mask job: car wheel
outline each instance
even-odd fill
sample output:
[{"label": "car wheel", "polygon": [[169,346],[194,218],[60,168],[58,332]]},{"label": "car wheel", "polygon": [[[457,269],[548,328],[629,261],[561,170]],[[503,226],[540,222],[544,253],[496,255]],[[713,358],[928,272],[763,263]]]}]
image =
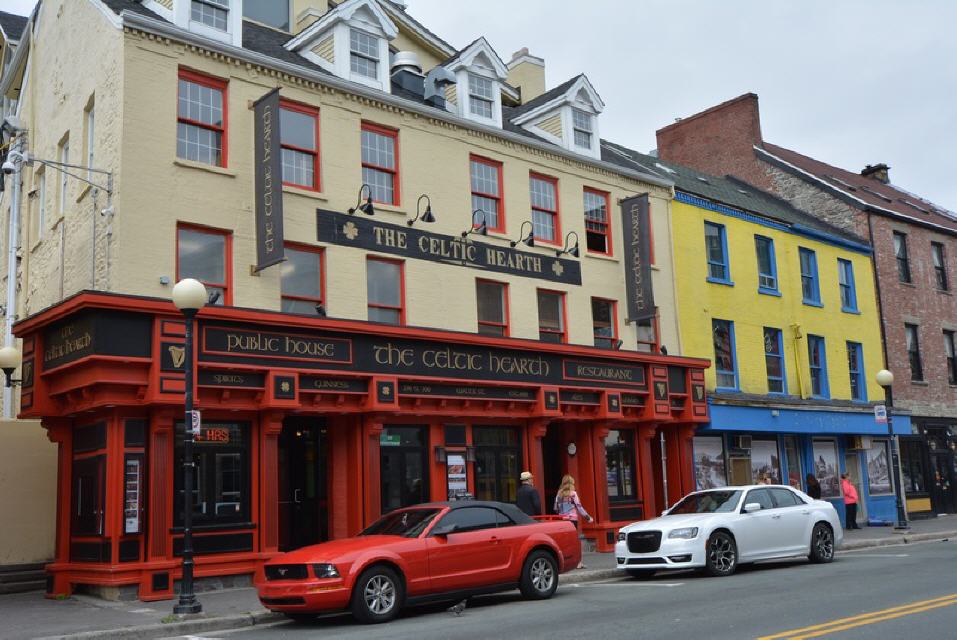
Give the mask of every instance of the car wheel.
[{"label": "car wheel", "polygon": [[522,569],[520,588],[521,592],[525,598],[537,600],[550,598],[556,590],[558,585],[558,570],[557,563],[552,554],[541,550],[531,552],[526,559]]},{"label": "car wheel", "polygon": [[283,613],[287,618],[295,623],[300,624],[312,622],[316,620],[318,616],[317,614],[303,613],[288,613]]},{"label": "car wheel", "polygon": [[648,579],[652,578],[655,574],[657,570],[647,569],[626,569],[626,573],[633,578],[638,579]]},{"label": "car wheel", "polygon": [[373,566],[362,573],[354,585],[351,602],[351,611],[355,618],[363,623],[372,624],[386,622],[396,617],[402,605],[404,598],[404,585],[394,570],[384,566]]},{"label": "car wheel", "polygon": [[814,563],[828,563],[832,561],[834,557],[834,537],[832,529],[827,525],[823,523],[817,523],[812,530],[810,547],[809,560]]},{"label": "car wheel", "polygon": [[706,552],[706,572],[712,576],[720,577],[732,575],[736,571],[738,556],[735,541],[731,535],[721,530],[712,534],[707,543]]}]

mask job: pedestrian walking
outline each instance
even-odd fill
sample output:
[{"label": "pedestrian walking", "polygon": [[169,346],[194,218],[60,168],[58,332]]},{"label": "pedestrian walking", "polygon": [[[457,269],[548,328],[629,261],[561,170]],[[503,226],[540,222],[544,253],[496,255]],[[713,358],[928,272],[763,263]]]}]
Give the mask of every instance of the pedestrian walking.
[{"label": "pedestrian walking", "polygon": [[[575,479],[570,475],[567,474],[563,476],[562,481],[554,502],[554,509],[555,513],[571,520],[579,531],[579,538],[584,539],[580,528],[579,517],[582,516],[590,523],[595,521],[582,506],[575,488]],[[583,562],[580,562],[577,568],[582,569],[586,568]],[[584,546],[582,552],[582,559],[584,556]]]},{"label": "pedestrian walking", "polygon": [[817,500],[821,499],[821,487],[817,479],[814,474],[808,473],[806,477],[807,493],[810,497]]},{"label": "pedestrian walking", "polygon": [[846,529],[862,529],[857,524],[856,520],[858,503],[859,497],[856,489],[850,481],[847,473],[841,474],[846,517]]},{"label": "pedestrian walking", "polygon": [[516,504],[520,510],[530,516],[537,516],[542,514],[542,510],[541,499],[538,491],[533,485],[534,478],[532,473],[528,471],[523,471],[520,475],[521,484],[517,490],[516,499]]}]

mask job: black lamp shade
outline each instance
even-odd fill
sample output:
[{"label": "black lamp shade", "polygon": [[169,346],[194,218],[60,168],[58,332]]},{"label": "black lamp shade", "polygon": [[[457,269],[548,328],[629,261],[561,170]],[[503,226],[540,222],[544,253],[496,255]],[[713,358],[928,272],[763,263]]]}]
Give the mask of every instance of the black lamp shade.
[{"label": "black lamp shade", "polygon": [[421,216],[421,221],[427,223],[431,223],[435,222],[435,218],[431,210],[431,206],[427,206],[426,210],[424,212]]},{"label": "black lamp shade", "polygon": [[373,216],[375,212],[374,209],[372,199],[373,198],[369,197],[366,202],[360,205],[359,210],[366,214],[366,215]]}]

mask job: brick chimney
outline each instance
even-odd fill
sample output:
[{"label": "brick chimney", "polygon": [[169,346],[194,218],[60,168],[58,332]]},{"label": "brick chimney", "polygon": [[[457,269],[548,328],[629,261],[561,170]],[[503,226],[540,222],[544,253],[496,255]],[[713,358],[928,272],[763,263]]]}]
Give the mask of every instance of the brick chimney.
[{"label": "brick chimney", "polygon": [[507,65],[508,71],[507,82],[511,85],[520,89],[521,93],[521,103],[524,104],[545,93],[545,63],[543,59],[530,54],[528,48],[524,47],[513,54],[511,61]]},{"label": "brick chimney", "polygon": [[680,119],[656,132],[658,156],[664,160],[688,166],[700,171],[714,175],[733,175],[758,187],[771,190],[770,180],[756,158],[752,147],[763,145],[760,123],[758,96],[753,93],[747,93],[686,118]]},{"label": "brick chimney", "polygon": [[880,164],[872,165],[868,164],[860,173],[861,176],[873,179],[883,184],[889,184],[889,167],[883,163],[878,163]]}]

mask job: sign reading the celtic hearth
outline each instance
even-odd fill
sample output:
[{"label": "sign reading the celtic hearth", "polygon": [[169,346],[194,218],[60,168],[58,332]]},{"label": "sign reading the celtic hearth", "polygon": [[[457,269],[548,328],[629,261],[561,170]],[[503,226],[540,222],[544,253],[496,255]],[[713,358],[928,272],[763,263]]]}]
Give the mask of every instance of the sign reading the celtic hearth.
[{"label": "sign reading the celtic hearth", "polygon": [[647,193],[621,200],[622,227],[626,292],[626,322],[632,322],[654,318],[656,314],[651,276],[650,217],[649,199]]},{"label": "sign reading the celtic hearth", "polygon": [[284,251],[281,148],[280,125],[280,102],[279,89],[275,88],[254,103],[255,133],[255,212],[257,257],[256,272],[285,260]]},{"label": "sign reading the celtic hearth", "polygon": [[554,253],[531,253],[508,247],[473,241],[471,235],[467,238],[433,233],[410,227],[378,222],[372,219],[325,210],[317,210],[318,241],[397,255],[407,258],[426,260],[465,267],[534,278],[571,285],[581,285],[581,270],[579,261],[554,257]]}]

